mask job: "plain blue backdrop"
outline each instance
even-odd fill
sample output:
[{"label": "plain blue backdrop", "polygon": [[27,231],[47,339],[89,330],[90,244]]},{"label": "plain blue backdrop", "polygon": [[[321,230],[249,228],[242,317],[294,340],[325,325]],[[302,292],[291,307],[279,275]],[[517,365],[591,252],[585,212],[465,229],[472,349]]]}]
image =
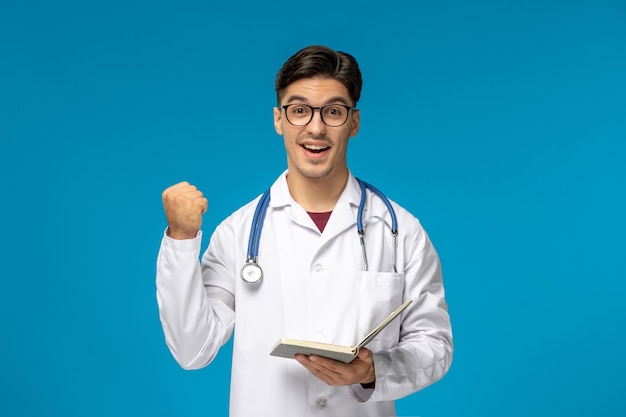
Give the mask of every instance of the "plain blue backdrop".
[{"label": "plain blue backdrop", "polygon": [[193,182],[207,194],[210,206],[203,228],[207,237],[221,219],[263,191],[286,166],[282,139],[272,130],[273,78],[284,60],[303,46],[319,43],[354,54],[360,62],[364,78],[361,133],[350,142],[349,163],[353,171],[419,216],[440,253],[457,348],[451,370],[442,381],[397,403],[399,416],[443,417],[550,416],[624,416],[625,328],[626,96],[626,2],[616,0],[503,2],[499,1],[271,2],[132,1],[50,2],[25,0],[0,4],[0,229],[2,233],[0,295],[0,416],[227,416],[231,344],[207,368],[191,372],[180,369],[167,350],[159,323],[155,295],[155,259],[165,224],[160,197],[163,188],[184,179]]}]

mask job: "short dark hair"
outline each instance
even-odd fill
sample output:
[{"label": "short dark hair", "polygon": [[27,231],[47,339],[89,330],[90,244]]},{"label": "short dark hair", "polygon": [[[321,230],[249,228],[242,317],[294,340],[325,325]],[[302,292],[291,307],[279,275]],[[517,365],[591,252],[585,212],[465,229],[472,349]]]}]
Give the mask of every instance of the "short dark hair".
[{"label": "short dark hair", "polygon": [[275,82],[275,87],[277,95],[277,100],[279,105],[286,88],[293,83],[301,79],[308,78],[318,77],[335,79],[340,82],[346,87],[355,106],[359,100],[362,86],[362,79],[360,70],[356,59],[351,55],[347,53],[333,50],[327,47],[319,45],[312,45],[304,48],[293,55],[286,61],[277,74]]}]

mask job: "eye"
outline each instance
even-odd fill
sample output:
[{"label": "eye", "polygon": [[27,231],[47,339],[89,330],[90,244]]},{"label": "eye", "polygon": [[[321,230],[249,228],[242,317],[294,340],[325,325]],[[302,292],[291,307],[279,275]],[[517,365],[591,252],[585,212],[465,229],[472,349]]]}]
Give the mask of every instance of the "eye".
[{"label": "eye", "polygon": [[343,107],[338,105],[329,105],[331,106],[326,106],[324,109],[324,115],[333,118],[342,118],[347,110]]},{"label": "eye", "polygon": [[304,105],[293,105],[289,107],[289,110],[291,114],[297,117],[307,116],[310,112],[310,108]]}]

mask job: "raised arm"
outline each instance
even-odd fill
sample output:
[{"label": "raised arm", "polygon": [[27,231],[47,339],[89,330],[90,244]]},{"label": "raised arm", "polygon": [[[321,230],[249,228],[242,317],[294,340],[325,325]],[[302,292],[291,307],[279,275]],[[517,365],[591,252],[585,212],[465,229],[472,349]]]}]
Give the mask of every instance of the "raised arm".
[{"label": "raised arm", "polygon": [[181,182],[165,190],[162,196],[168,227],[162,241],[157,261],[157,299],[161,321],[167,345],[177,362],[185,369],[197,369],[207,365],[215,356],[220,348],[231,335],[234,322],[234,297],[228,291],[214,292],[204,286],[200,263],[202,215],[207,211],[207,200],[196,187],[186,182]]}]

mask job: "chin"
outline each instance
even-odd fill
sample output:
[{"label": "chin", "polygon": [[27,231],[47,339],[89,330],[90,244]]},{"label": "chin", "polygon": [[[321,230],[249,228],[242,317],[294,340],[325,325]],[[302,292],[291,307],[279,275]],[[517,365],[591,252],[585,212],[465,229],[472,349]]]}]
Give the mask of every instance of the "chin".
[{"label": "chin", "polygon": [[307,179],[314,180],[325,178],[329,176],[331,172],[331,170],[329,169],[325,169],[322,168],[318,169],[299,169],[297,170],[302,177]]}]

